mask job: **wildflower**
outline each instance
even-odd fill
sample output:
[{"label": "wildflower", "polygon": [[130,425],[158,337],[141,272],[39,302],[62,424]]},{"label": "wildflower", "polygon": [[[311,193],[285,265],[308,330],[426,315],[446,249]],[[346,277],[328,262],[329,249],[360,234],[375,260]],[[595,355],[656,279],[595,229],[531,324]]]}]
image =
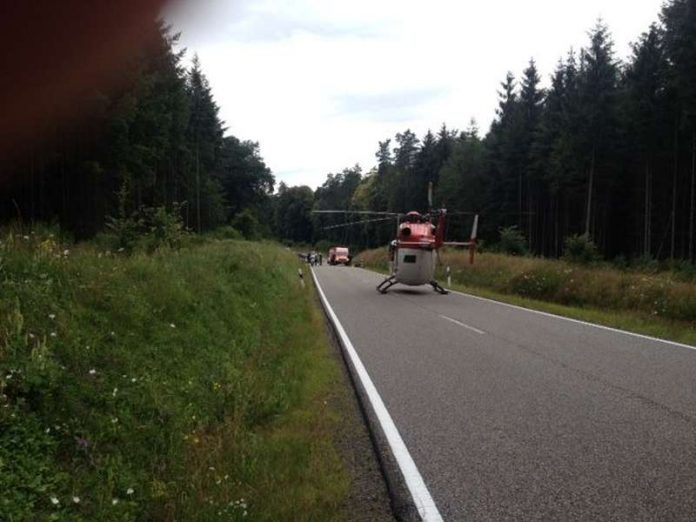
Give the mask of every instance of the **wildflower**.
[{"label": "wildflower", "polygon": [[66,249],[63,252],[63,254],[66,258],[69,254],[69,251],[70,250]]},{"label": "wildflower", "polygon": [[80,502],[80,498],[78,496],[74,496],[73,495],[72,500],[75,504],[79,504]]},{"label": "wildflower", "polygon": [[30,339],[34,339],[35,337],[36,336],[32,333],[30,332],[29,331],[28,336]]},{"label": "wildflower", "polygon": [[116,397],[116,396],[118,392],[118,388],[116,386],[113,390],[112,395],[112,397]]},{"label": "wildflower", "polygon": [[111,337],[114,337],[116,335],[114,331],[111,331],[110,334]]},{"label": "wildflower", "polygon": [[126,492],[127,495],[133,495],[134,491],[134,489],[132,488],[128,488]]},{"label": "wildflower", "polygon": [[176,328],[176,325],[174,323],[170,323],[170,327],[172,328]]},{"label": "wildflower", "polygon": [[53,495],[50,499],[51,503],[56,506],[60,504],[60,502],[58,498],[54,496]]},{"label": "wildflower", "polygon": [[50,433],[51,429],[49,426],[48,428],[46,428],[45,432],[46,434]]},{"label": "wildflower", "polygon": [[49,319],[54,320],[56,316],[56,315],[52,313],[48,315]]},{"label": "wildflower", "polygon": [[54,338],[57,337],[57,333],[55,332],[51,332],[50,335],[50,337]]},{"label": "wildflower", "polygon": [[24,235],[23,238],[24,240],[28,240],[31,238],[27,235]]},{"label": "wildflower", "polygon": [[111,420],[112,424],[114,424],[118,423],[118,418],[114,417]]},{"label": "wildflower", "polygon": [[96,370],[93,368],[89,370],[89,374],[91,375],[95,375],[96,374]]},{"label": "wildflower", "polygon": [[115,498],[113,499],[112,500],[112,505],[117,505],[119,501],[119,499]]},{"label": "wildflower", "polygon": [[131,377],[131,382],[134,383],[137,381],[137,378],[133,377],[132,379]]}]

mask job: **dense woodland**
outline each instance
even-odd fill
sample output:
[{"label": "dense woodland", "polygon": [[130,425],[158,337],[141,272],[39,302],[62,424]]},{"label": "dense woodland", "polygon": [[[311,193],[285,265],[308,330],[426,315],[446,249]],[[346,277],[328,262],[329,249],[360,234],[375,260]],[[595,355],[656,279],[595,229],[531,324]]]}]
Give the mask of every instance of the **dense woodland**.
[{"label": "dense woodland", "polygon": [[[377,145],[377,167],[364,175],[357,166],[329,176],[313,194],[307,187],[280,187],[278,203],[289,222],[279,223],[279,232],[290,239],[310,241],[322,238],[363,246],[384,243],[393,231],[393,224],[373,223],[347,228],[325,228],[352,219],[306,215],[308,208],[364,209],[398,211],[427,210],[427,184],[432,181],[435,187],[434,205],[459,212],[481,213],[481,237],[489,243],[496,242],[501,228],[515,226],[524,236],[532,253],[548,256],[562,255],[566,237],[585,234],[594,241],[606,258],[677,258],[695,260],[696,78],[696,0],[673,0],[664,6],[658,23],[651,25],[633,45],[632,56],[624,63],[616,57],[609,28],[600,21],[589,33],[589,42],[578,51],[571,50],[559,60],[548,89],[540,88],[540,73],[532,59],[519,79],[508,73],[500,85],[497,115],[488,132],[482,137],[474,122],[464,132],[443,127],[419,137],[408,129]],[[455,213],[450,221],[449,239],[465,239],[472,217]]]},{"label": "dense woodland", "polygon": [[319,188],[278,186],[262,158],[258,144],[228,136],[198,60],[188,69],[182,65],[184,50],[177,50],[176,39],[162,24],[152,24],[155,44],[132,58],[117,92],[95,88],[83,95],[80,120],[57,123],[54,118],[34,129],[32,145],[0,158],[0,219],[32,223],[40,221],[56,222],[79,238],[91,237],[115,218],[161,207],[180,217],[187,229],[200,232],[231,224],[250,236],[271,235],[294,242],[313,243],[324,240],[365,247],[386,243],[393,235],[394,223],[374,220],[354,227],[328,228],[355,219],[312,214],[316,209],[350,209],[392,211],[427,210],[427,185],[434,184],[434,206],[450,209],[449,239],[465,239],[473,211],[481,214],[480,237],[489,244],[497,242],[501,229],[514,227],[523,235],[530,253],[553,257],[562,255],[567,237],[583,235],[594,241],[605,258],[696,259],[696,0],[671,0],[664,5],[658,20],[634,42],[632,55],[623,62],[616,56],[609,28],[601,22],[589,31],[587,44],[562,56],[545,89],[533,58],[519,78],[509,73],[501,83],[497,113],[489,131],[482,133],[473,121],[465,131],[445,126],[419,137],[408,129],[376,144],[376,166],[364,173],[358,165],[330,175]]},{"label": "dense woodland", "polygon": [[119,72],[119,88],[100,89],[98,85],[86,92],[74,111],[78,116],[59,122],[49,114],[32,132],[33,141],[29,146],[0,155],[2,219],[27,223],[42,222],[56,223],[79,238],[92,237],[113,219],[137,216],[148,210],[163,208],[180,216],[184,226],[194,231],[204,231],[228,223],[245,210],[253,216],[270,212],[270,198],[274,185],[274,177],[261,158],[258,144],[227,135],[200,64],[195,57],[189,69],[181,64],[186,50],[176,49],[177,37],[161,24],[153,22],[141,53],[133,56],[128,68]]}]

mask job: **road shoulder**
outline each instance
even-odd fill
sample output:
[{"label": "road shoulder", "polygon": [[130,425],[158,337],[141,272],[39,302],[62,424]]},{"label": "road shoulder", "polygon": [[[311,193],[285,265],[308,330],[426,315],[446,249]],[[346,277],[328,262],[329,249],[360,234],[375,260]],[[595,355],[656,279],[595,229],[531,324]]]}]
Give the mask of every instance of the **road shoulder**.
[{"label": "road shoulder", "polygon": [[324,315],[326,332],[332,348],[331,353],[340,369],[339,378],[341,382],[335,387],[335,392],[328,400],[332,409],[342,414],[335,433],[335,443],[351,478],[350,491],[341,512],[345,520],[360,522],[393,522],[397,521],[392,510],[392,501],[381,463],[376,452],[371,433],[368,427],[366,417],[344,358],[340,344],[325,314],[321,303],[317,294],[316,303]]}]

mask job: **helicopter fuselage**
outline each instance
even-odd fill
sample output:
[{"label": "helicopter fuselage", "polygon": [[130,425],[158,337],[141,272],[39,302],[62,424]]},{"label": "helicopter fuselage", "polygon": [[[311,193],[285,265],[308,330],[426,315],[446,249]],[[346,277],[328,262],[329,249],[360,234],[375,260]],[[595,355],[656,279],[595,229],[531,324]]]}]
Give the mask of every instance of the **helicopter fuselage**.
[{"label": "helicopter fuselage", "polygon": [[436,253],[441,243],[441,239],[437,233],[437,227],[428,219],[414,212],[407,215],[406,221],[400,223],[397,237],[390,245],[391,270],[390,285],[398,283],[410,286],[418,286],[428,284],[433,284],[436,264]]},{"label": "helicopter fuselage", "polygon": [[417,286],[427,284],[434,279],[435,265],[435,250],[431,249],[402,247],[395,249],[392,273],[398,283],[413,286]]}]

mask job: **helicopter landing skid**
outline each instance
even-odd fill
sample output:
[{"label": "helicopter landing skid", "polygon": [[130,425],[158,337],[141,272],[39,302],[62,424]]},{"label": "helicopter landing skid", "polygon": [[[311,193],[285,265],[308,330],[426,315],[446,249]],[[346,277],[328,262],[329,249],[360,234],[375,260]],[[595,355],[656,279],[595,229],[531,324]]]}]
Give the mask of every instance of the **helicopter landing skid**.
[{"label": "helicopter landing skid", "polygon": [[443,288],[437,281],[433,280],[430,283],[430,284],[436,292],[441,293],[439,294],[445,295],[449,294],[449,291]]},{"label": "helicopter landing skid", "polygon": [[377,287],[378,292],[383,293],[381,294],[386,294],[389,288],[395,284],[396,284],[395,278],[396,277],[392,275],[381,282]]}]

